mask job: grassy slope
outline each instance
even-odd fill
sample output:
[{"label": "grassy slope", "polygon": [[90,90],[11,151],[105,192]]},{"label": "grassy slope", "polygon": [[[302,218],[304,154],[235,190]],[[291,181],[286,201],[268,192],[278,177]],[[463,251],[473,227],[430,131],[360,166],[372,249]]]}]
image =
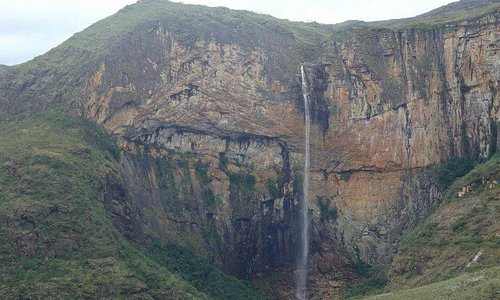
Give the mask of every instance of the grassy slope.
[{"label": "grassy slope", "polygon": [[257,14],[247,11],[233,10],[222,7],[209,7],[198,5],[188,5],[161,0],[149,0],[130,5],[111,16],[98,22],[81,32],[76,34],[60,46],[98,52],[106,49],[142,24],[159,22],[163,23],[179,42],[192,46],[197,39],[214,40],[222,43],[235,42],[244,47],[265,46],[266,37],[272,34],[274,38],[283,38],[292,33],[298,43],[310,45],[318,42],[330,34],[330,28],[314,23],[294,22],[278,19],[268,15]]},{"label": "grassy slope", "polygon": [[409,18],[390,20],[373,22],[369,23],[370,26],[381,27],[391,27],[395,29],[401,29],[426,27],[449,23],[458,22],[470,19],[473,19],[500,9],[500,0],[463,0],[461,1],[451,3],[415,17]]},{"label": "grassy slope", "polygon": [[[99,54],[110,48],[117,42],[143,24],[159,22],[163,23],[179,42],[193,46],[197,39],[214,40],[223,43],[234,42],[245,48],[266,47],[266,43],[274,43],[276,39],[286,41],[291,35],[297,46],[315,46],[332,37],[335,30],[343,27],[342,24],[332,25],[326,25],[313,22],[308,23],[285,20],[266,15],[240,10],[233,10],[222,7],[208,7],[200,5],[188,5],[161,0],[144,0],[124,8],[117,13],[94,24],[83,31],[76,34],[58,47],[60,49],[76,49]],[[465,0],[442,7],[417,17],[397,20],[381,21],[380,24],[397,26],[412,24],[440,24],[473,18],[500,8],[500,0]],[[353,22],[343,28],[355,27],[358,22]],[[366,24],[377,25],[378,21]]]},{"label": "grassy slope", "polygon": [[[489,160],[478,165],[469,173],[456,181],[449,189],[443,203],[425,222],[412,231],[403,235],[399,248],[392,265],[387,289],[394,292],[377,296],[372,299],[433,299],[437,298],[458,299],[494,299],[500,286],[500,226],[498,222],[500,215],[500,154],[498,153]],[[464,186],[471,190],[462,197],[457,196]],[[481,250],[482,254],[476,262],[467,266]],[[496,179],[497,185],[493,185]]]},{"label": "grassy slope", "polygon": [[319,46],[322,42],[340,36],[334,33],[339,30],[343,31],[361,25],[389,27],[398,26],[417,26],[427,24],[440,24],[473,18],[493,11],[500,8],[500,0],[487,0],[475,1],[465,0],[442,7],[425,14],[412,18],[367,23],[355,21],[351,21],[340,24],[330,25],[290,21],[242,10],[233,10],[222,7],[209,7],[198,5],[188,5],[161,0],[144,0],[125,7],[115,14],[95,23],[81,32],[77,33],[62,44],[43,55],[16,67],[20,72],[33,71],[42,65],[46,66],[68,68],[68,73],[74,67],[74,63],[80,61],[93,62],[111,49],[125,37],[144,24],[164,23],[176,40],[187,45],[192,45],[199,39],[209,40],[214,39],[221,43],[234,42],[244,48],[264,47],[274,43],[284,43],[284,50],[293,40],[294,46],[306,48]]},{"label": "grassy slope", "polygon": [[[265,48],[270,45],[281,44],[288,47],[292,41],[296,47],[305,47],[319,45],[321,41],[331,36],[331,28],[314,23],[294,22],[275,18],[271,16],[253,13],[248,11],[234,10],[222,7],[209,7],[198,5],[189,5],[161,0],[145,0],[125,7],[115,14],[97,22],[81,32],[77,33],[60,45],[39,58],[21,65],[19,69],[30,69],[39,60],[46,64],[61,65],[60,53],[72,52],[89,54],[93,58],[101,57],[111,50],[129,35],[138,30],[142,31],[159,23],[165,26],[176,41],[187,46],[193,46],[199,40],[214,40],[220,43],[235,43],[247,50],[257,47]],[[70,57],[62,56],[63,60]]]},{"label": "grassy slope", "polygon": [[479,300],[488,299],[498,299],[498,291],[500,287],[500,267],[495,267],[462,275],[454,278],[412,289],[369,297],[364,299],[393,300],[411,300],[416,299],[423,300],[446,299],[454,299],[458,300],[463,299],[471,300],[475,299]]},{"label": "grassy slope", "polygon": [[121,172],[117,160],[118,150],[112,139],[96,126],[82,119],[66,117],[58,113],[49,113],[33,117],[0,115],[0,201],[0,298],[59,298],[79,296],[87,298],[119,297],[149,299],[177,299],[230,298],[257,299],[262,297],[246,284],[221,272],[189,251],[172,245],[168,246],[155,244],[141,245],[126,240],[112,224],[109,214],[103,206],[103,186],[106,176]]},{"label": "grassy slope", "polygon": [[[90,52],[94,55],[103,53],[129,34],[144,24],[163,23],[176,40],[187,45],[193,45],[199,39],[209,40],[213,39],[221,43],[237,43],[241,48],[252,49],[257,46],[265,49],[271,44],[280,44],[289,51],[286,47],[292,42],[294,47],[303,48],[318,47],[323,42],[338,37],[335,31],[350,29],[361,24],[355,21],[332,25],[319,24],[314,22],[309,23],[285,20],[266,15],[240,10],[233,10],[222,7],[208,7],[200,5],[188,5],[161,0],[144,0],[124,8],[117,13],[96,23],[72,37],[56,48],[58,51],[69,49]],[[441,24],[474,18],[489,13],[500,8],[500,0],[464,0],[437,9],[413,18],[366,23],[362,23],[371,26],[414,26],[434,24]]]},{"label": "grassy slope", "polygon": [[[500,224],[496,221],[500,220],[500,188],[498,184],[493,188],[489,187],[487,181],[500,181],[500,154],[497,154],[488,161],[475,167],[470,173],[456,181],[449,190],[444,201],[435,213],[414,230],[402,237],[399,249],[394,259],[391,271],[391,278],[389,286],[392,290],[413,287],[453,277],[471,269],[477,269],[495,266],[500,263]],[[481,249],[483,254],[477,263],[467,268],[466,266]],[[463,186],[469,186],[472,190],[461,198],[456,197],[459,191]]]}]

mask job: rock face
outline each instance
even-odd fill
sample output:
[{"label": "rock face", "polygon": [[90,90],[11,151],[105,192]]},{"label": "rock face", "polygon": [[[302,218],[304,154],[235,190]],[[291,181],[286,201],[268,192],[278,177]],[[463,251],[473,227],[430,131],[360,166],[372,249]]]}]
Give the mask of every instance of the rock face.
[{"label": "rock face", "polygon": [[[493,10],[475,18],[427,27],[395,28],[352,27],[342,31],[326,26],[290,23],[288,27],[278,20],[249,13],[143,0],[112,17],[118,19],[156,5],[166,6],[165,19],[143,20],[97,55],[75,42],[86,37],[84,32],[34,62],[0,74],[2,88],[0,107],[10,112],[65,107],[96,121],[120,138],[123,151],[122,162],[131,195],[144,210],[144,216],[162,240],[176,239],[191,246],[229,272],[247,276],[293,263],[295,255],[295,217],[300,199],[304,125],[299,73],[300,65],[305,62],[313,105],[313,123],[311,135],[311,196],[313,277],[335,279],[333,262],[346,265],[351,260],[388,264],[400,233],[422,221],[441,199],[441,191],[425,169],[455,156],[466,156],[476,159],[490,156],[497,149],[497,125],[500,119],[500,10]],[[173,13],[179,14],[184,8],[202,21],[214,16],[212,27],[196,32],[186,41],[183,29],[169,19]],[[303,40],[311,31],[316,33],[310,39],[323,35],[335,36],[318,44]],[[82,63],[80,70],[69,68],[62,63]],[[61,64],[51,65],[56,56],[61,57]],[[249,25],[252,36],[242,34]]]},{"label": "rock face", "polygon": [[[314,153],[317,184],[313,191],[323,190],[323,196],[334,195],[339,212],[338,227],[341,231],[339,237],[352,252],[359,246],[361,258],[370,262],[389,263],[392,246],[401,230],[412,226],[426,215],[440,199],[440,191],[425,175],[424,168],[441,162],[452,156],[464,156],[476,159],[487,157],[496,151],[497,123],[499,119],[499,40],[498,15],[491,15],[477,20],[428,31],[412,30],[393,32],[384,30],[359,34],[345,40],[327,45],[328,56],[321,65],[312,66],[311,75],[319,87],[313,99],[323,99],[329,113],[329,119],[318,118],[318,127]],[[321,136],[321,128],[328,128]]]}]

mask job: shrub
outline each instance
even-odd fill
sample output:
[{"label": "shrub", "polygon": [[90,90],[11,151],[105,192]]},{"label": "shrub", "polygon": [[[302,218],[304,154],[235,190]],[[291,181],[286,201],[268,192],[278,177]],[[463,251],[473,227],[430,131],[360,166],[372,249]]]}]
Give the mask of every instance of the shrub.
[{"label": "shrub", "polygon": [[316,200],[318,204],[320,212],[320,218],[321,222],[328,221],[336,220],[338,212],[337,211],[336,207],[331,207],[330,203],[331,203],[332,199],[330,198],[323,197],[319,196],[317,196]]},{"label": "shrub", "polygon": [[383,292],[384,288],[388,281],[386,268],[381,265],[369,265],[358,259],[358,260],[351,265],[353,271],[362,277],[360,281],[352,285],[347,291],[344,295],[345,299],[352,298],[356,299],[362,296],[375,295]]},{"label": "shrub", "polygon": [[270,178],[266,182],[268,190],[272,198],[275,199],[281,196],[279,195],[281,194],[279,190],[278,185],[274,179]]},{"label": "shrub", "polygon": [[463,158],[453,157],[443,164],[437,165],[431,168],[428,172],[429,175],[434,178],[438,185],[443,189],[449,188],[456,179],[465,175],[474,167],[474,161],[468,158]]},{"label": "shrub", "polygon": [[236,173],[230,172],[228,173],[230,184],[231,186],[247,195],[252,194],[255,188],[256,180],[254,176],[250,174],[244,173]]}]

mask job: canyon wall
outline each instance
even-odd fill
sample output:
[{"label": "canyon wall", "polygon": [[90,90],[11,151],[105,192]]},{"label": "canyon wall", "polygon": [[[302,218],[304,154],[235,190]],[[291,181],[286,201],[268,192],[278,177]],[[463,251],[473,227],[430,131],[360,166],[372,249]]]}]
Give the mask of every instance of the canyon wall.
[{"label": "canyon wall", "polygon": [[[428,173],[428,168],[454,157],[486,158],[496,151],[500,103],[500,11],[473,19],[430,27],[400,29],[365,27],[350,28],[308,50],[286,26],[272,26],[270,31],[249,41],[244,37],[208,35],[186,44],[166,23],[159,21],[143,23],[110,47],[106,55],[97,58],[69,49],[53,50],[64,62],[67,57],[88,59],[79,76],[73,77],[74,70],[46,66],[43,56],[36,61],[45,66],[32,72],[29,79],[21,78],[22,70],[2,72],[2,109],[12,112],[63,107],[94,120],[119,137],[123,151],[122,164],[128,194],[158,238],[163,241],[174,240],[189,245],[227,271],[244,276],[271,270],[293,263],[295,257],[296,221],[301,194],[304,122],[300,78],[300,65],[305,63],[313,105],[311,152],[312,277],[335,278],[334,271],[350,261],[389,264],[399,236],[403,230],[413,227],[427,216],[441,199],[442,190]],[[74,86],[48,91],[55,83]]]},{"label": "canyon wall", "polygon": [[[498,15],[490,15],[476,20],[428,30],[406,30],[400,31],[378,30],[356,33],[340,42],[330,43],[322,64],[312,66],[311,75],[317,82],[316,99],[324,99],[320,106],[328,108],[329,119],[318,117],[318,127],[314,153],[317,185],[311,189],[335,196],[335,203],[340,212],[338,220],[339,237],[352,252],[358,246],[362,260],[387,264],[390,260],[390,252],[401,230],[411,227],[424,218],[440,199],[440,190],[426,175],[425,168],[442,162],[452,157],[486,158],[496,151],[500,98],[499,93],[500,63]],[[329,127],[321,136],[321,128]]]}]

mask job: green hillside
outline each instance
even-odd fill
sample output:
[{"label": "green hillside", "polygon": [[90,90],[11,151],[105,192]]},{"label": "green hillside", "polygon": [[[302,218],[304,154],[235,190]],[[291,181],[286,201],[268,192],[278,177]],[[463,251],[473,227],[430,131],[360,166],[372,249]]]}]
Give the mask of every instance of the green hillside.
[{"label": "green hillside", "polygon": [[[365,299],[460,299],[495,299],[495,295],[500,289],[500,226],[500,185],[500,152],[488,160],[476,165],[469,173],[470,162],[463,159],[452,160],[448,163],[431,168],[428,172],[446,187],[449,183],[453,183],[448,189],[444,200],[433,214],[423,223],[416,228],[402,235],[397,251],[389,271],[380,266],[361,265],[363,279],[350,287],[345,295],[349,299],[361,299],[365,296],[378,294],[384,291],[392,293],[370,297]],[[454,177],[465,175],[453,182]]]},{"label": "green hillside", "polygon": [[[98,94],[106,95],[106,90],[118,82],[130,83],[128,78],[151,84],[135,90],[133,96],[145,101],[154,94],[148,87],[163,87],[150,78],[162,79],[161,74],[145,74],[141,59],[153,59],[157,65],[178,63],[169,51],[172,44],[183,45],[182,52],[198,47],[201,54],[208,47],[199,43],[231,44],[245,55],[259,47],[264,58],[262,69],[274,81],[297,88],[296,96],[301,102],[300,83],[296,68],[303,62],[316,63],[323,56],[324,67],[348,71],[340,56],[331,59],[332,66],[326,58],[342,50],[347,57],[352,54],[354,66],[373,77],[372,82],[393,77],[383,73],[385,67],[378,55],[377,40],[386,41],[385,34],[398,30],[437,33],[436,26],[477,17],[500,9],[500,0],[463,0],[413,18],[370,23],[355,21],[332,25],[288,21],[250,12],[177,3],[161,0],[141,0],[94,24],[43,55],[21,65],[9,67],[0,65],[0,109],[10,114],[0,114],[0,299],[104,298],[159,299],[263,299],[263,295],[246,281],[227,275],[178,240],[194,238],[191,233],[186,237],[180,234],[175,242],[168,232],[160,238],[145,214],[140,199],[133,199],[124,183],[121,156],[116,139],[90,121],[66,113],[77,115],[89,113],[86,102],[93,100],[88,80],[104,65],[108,70]],[[359,261],[352,268],[362,279],[347,292],[346,296],[363,297],[371,293],[392,292],[375,297],[379,299],[485,299],[499,297],[500,266],[500,153],[470,170],[465,158],[429,171],[448,192],[438,209],[422,224],[402,236],[391,267],[371,266]],[[178,164],[172,158],[150,159],[161,169],[159,191],[170,196]],[[244,195],[256,185],[254,176],[235,173],[220,164],[229,179],[229,193]],[[283,168],[275,173],[292,178],[288,148],[283,148]],[[277,186],[287,191],[287,178],[280,183],[267,181],[272,198],[281,198]],[[207,179],[207,168],[201,160],[194,167],[194,176]],[[153,114],[124,122],[142,128],[139,122],[157,122]],[[184,197],[165,197],[165,206],[192,198],[189,192]],[[392,92],[395,100],[400,98],[402,89],[380,84],[384,90]],[[207,237],[216,244],[226,242],[218,234]],[[214,206],[215,194],[208,193],[206,206]],[[336,81],[318,83],[341,89]],[[296,149],[291,148],[293,165],[296,159]],[[186,163],[183,172],[190,175],[190,166]],[[332,105],[324,110],[339,111],[338,107]],[[358,81],[339,77],[337,82]],[[348,96],[357,98],[354,88]],[[343,39],[349,41],[344,45],[336,42]],[[335,147],[329,155],[337,156]],[[217,232],[211,227],[204,232]],[[164,29],[169,35],[159,35]],[[283,88],[269,90],[278,93]],[[490,107],[491,116],[497,111]]]},{"label": "green hillside", "polygon": [[[148,232],[147,227],[122,196],[119,159],[119,151],[112,137],[92,123],[83,119],[65,116],[60,113],[52,112],[37,116],[20,116],[0,115],[0,206],[0,299],[23,298],[65,298],[69,297],[96,298],[173,299],[256,299],[263,298],[246,283],[223,273],[187,249],[174,245],[160,245]],[[115,209],[121,211],[126,217],[122,224],[143,224],[139,229],[117,230]]]},{"label": "green hillside", "polygon": [[412,289],[406,290],[369,297],[364,299],[391,300],[411,300],[415,299],[424,300],[445,299],[466,300],[498,299],[498,294],[500,286],[500,267],[496,267],[480,271],[469,273],[447,280],[435,283]]},{"label": "green hillside", "polygon": [[[398,252],[394,259],[391,270],[389,289],[394,290],[414,287],[446,279],[475,270],[498,266],[500,262],[500,225],[498,221],[500,217],[500,165],[500,154],[496,153],[490,160],[478,165],[469,173],[455,182],[448,191],[444,201],[438,209],[426,221],[411,232],[402,237]],[[469,264],[477,254],[477,262]],[[464,196],[458,197],[461,191],[467,191]]]},{"label": "green hillside", "polygon": [[496,10],[500,9],[500,0],[463,0],[461,1],[456,1],[415,17],[400,19],[373,22],[369,23],[371,26],[382,27],[392,27],[397,29],[412,28],[426,27],[472,19],[492,12]]},{"label": "green hillside", "polygon": [[291,38],[301,44],[311,44],[319,42],[329,34],[329,28],[315,23],[293,22],[247,11],[229,9],[222,7],[210,7],[199,5],[188,5],[162,0],[143,0],[135,4],[127,6],[115,14],[94,24],[82,32],[76,34],[60,46],[66,48],[74,48],[97,53],[110,47],[113,43],[142,26],[159,23],[164,24],[176,40],[184,44],[193,45],[199,39],[208,40],[212,39],[220,43],[229,43],[233,42],[244,47],[254,48],[256,45],[263,46],[267,43],[274,43],[273,37],[289,43]]}]

